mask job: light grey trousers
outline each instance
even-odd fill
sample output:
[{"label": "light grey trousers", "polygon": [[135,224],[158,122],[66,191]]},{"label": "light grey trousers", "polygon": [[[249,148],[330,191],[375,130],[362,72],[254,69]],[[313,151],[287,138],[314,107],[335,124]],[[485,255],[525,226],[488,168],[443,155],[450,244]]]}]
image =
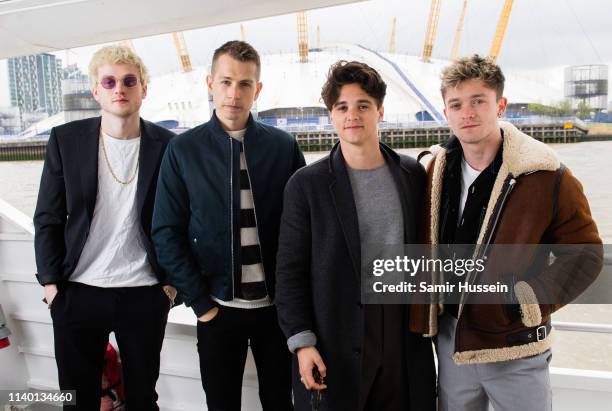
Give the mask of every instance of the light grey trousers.
[{"label": "light grey trousers", "polygon": [[550,350],[528,358],[493,363],[457,365],[453,360],[455,327],[458,320],[448,314],[444,314],[439,320],[439,330],[436,342],[439,372],[438,403],[438,411],[487,411],[490,403],[496,411],[552,411],[552,396],[549,373],[549,365],[552,355]]}]

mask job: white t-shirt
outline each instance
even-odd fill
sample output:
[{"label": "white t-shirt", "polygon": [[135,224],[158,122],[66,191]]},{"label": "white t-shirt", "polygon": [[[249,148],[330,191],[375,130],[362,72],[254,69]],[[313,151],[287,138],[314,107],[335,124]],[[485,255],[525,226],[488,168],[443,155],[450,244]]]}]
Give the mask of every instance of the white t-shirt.
[{"label": "white t-shirt", "polygon": [[461,190],[461,196],[459,206],[459,210],[457,222],[460,223],[462,215],[467,199],[470,187],[481,173],[482,172],[474,169],[466,162],[464,157],[462,157],[461,166],[462,183]]},{"label": "white t-shirt", "polygon": [[117,139],[102,133],[109,163],[117,178],[124,182],[136,175],[128,185],[121,184],[114,179],[105,158],[101,141],[98,153],[98,188],[94,212],[89,234],[76,268],[69,280],[100,287],[128,287],[152,285],[159,283],[149,263],[139,232],[139,213],[136,206],[137,168],[141,137],[130,139]]}]

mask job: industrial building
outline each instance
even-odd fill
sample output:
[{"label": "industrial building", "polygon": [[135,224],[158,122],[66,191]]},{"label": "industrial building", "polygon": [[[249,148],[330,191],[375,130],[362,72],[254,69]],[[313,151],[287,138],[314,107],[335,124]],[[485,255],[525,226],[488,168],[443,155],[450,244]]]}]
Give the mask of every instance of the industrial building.
[{"label": "industrial building", "polygon": [[565,69],[564,83],[565,83],[564,91],[565,97],[570,100],[574,109],[578,109],[581,103],[595,111],[607,110],[608,102],[608,77],[609,69],[607,65],[600,64],[594,65],[586,65],[570,66]]},{"label": "industrial building", "polygon": [[46,53],[9,58],[8,63],[9,91],[12,106],[18,107],[21,113],[32,112],[42,112],[52,115],[62,111],[61,66],[61,60],[57,59],[55,55]]}]

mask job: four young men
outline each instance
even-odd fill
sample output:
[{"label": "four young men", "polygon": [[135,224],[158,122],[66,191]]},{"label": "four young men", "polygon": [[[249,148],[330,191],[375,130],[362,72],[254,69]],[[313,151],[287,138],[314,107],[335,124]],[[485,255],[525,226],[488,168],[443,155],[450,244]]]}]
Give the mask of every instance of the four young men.
[{"label": "four young men", "polygon": [[[378,73],[364,63],[340,61],[331,67],[321,95],[340,140],[325,158],[308,166],[293,136],[255,121],[250,111],[262,88],[260,55],[247,43],[232,40],[216,50],[206,83],[216,108],[210,121],[170,140],[172,133],[139,118],[139,108],[147,90],[147,72],[141,60],[126,47],[108,47],[96,52],[89,68],[93,94],[101,107],[101,117],[54,127],[49,140],[34,222],[37,271],[52,315],[60,388],[77,390],[77,410],[99,409],[102,365],[109,332],[115,331],[122,360],[128,409],[157,410],[155,387],[167,314],[177,294],[195,312],[202,384],[210,410],[239,410],[246,351],[250,345],[258,373],[260,399],[264,410],[436,410],[436,381],[431,336],[435,335],[439,371],[438,408],[442,410],[487,410],[489,399],[496,409],[551,409],[548,363],[550,359],[550,313],[560,307],[537,303],[539,294],[564,276],[562,269],[535,273],[527,265],[514,273],[512,285],[516,304],[508,307],[470,304],[423,305],[361,304],[361,265],[369,244],[414,244],[423,238],[433,244],[601,243],[579,182],[559,162],[552,150],[497,119],[505,109],[502,72],[493,62],[476,56],[455,62],[443,72],[442,89],[446,116],[454,136],[436,149],[426,172],[415,159],[398,154],[378,140],[378,123],[383,120],[386,85]],[[580,282],[569,298],[573,298],[595,278],[601,266],[601,253],[594,252],[578,276]],[[555,264],[572,261],[567,255]]]}]

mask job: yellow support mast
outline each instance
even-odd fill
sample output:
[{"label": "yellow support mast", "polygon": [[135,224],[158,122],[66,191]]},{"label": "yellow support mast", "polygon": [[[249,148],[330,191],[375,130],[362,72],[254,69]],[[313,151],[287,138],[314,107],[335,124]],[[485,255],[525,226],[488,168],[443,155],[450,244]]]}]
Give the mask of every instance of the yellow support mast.
[{"label": "yellow support mast", "polygon": [[490,58],[494,61],[497,61],[503,41],[505,33],[507,27],[513,4],[513,0],[505,0],[501,15],[499,20],[494,38],[491,47],[489,54]]},{"label": "yellow support mast", "polygon": [[393,17],[392,26],[389,43],[389,53],[391,54],[395,54],[396,52],[396,22],[397,20],[395,16]]},{"label": "yellow support mast", "polygon": [[467,6],[467,0],[464,0],[463,6],[458,25],[457,27],[450,58],[453,62],[456,60],[459,47],[464,24],[464,20]]},{"label": "yellow support mast", "polygon": [[172,35],[175,47],[179,56],[180,62],[183,72],[187,72],[192,70],[192,67],[189,54],[186,45],[183,34],[182,32],[173,32]]},{"label": "yellow support mast", "polygon": [[427,26],[425,41],[423,50],[422,55],[422,59],[425,63],[430,61],[435,41],[440,11],[441,0],[432,0],[430,10]]},{"label": "yellow support mast", "polygon": [[297,13],[298,35],[298,46],[300,61],[303,63],[308,61],[308,39],[307,20],[305,11],[301,11]]},{"label": "yellow support mast", "polygon": [[243,24],[240,24],[240,40],[242,41],[246,41],[245,30]]},{"label": "yellow support mast", "polygon": [[317,48],[321,49],[321,42],[320,31],[320,27],[321,26],[317,25],[317,29],[316,34],[317,35],[316,40]]}]

